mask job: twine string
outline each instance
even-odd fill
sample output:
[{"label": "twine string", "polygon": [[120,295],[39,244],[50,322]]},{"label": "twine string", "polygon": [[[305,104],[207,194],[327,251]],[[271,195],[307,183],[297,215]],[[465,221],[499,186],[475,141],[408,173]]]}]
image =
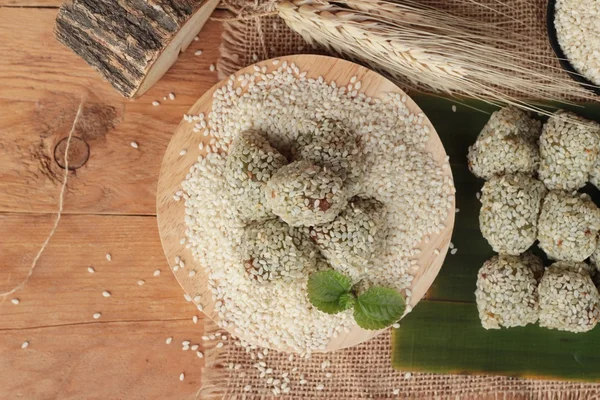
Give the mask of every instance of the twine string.
[{"label": "twine string", "polygon": [[41,256],[47,247],[51,239],[55,233],[62,215],[64,204],[64,196],[68,180],[68,154],[71,141],[76,126],[82,112],[85,100],[85,96],[83,96],[80,102],[77,112],[67,139],[64,157],[64,169],[63,180],[60,192],[58,211],[52,228],[33,260],[26,277],[20,283],[10,290],[5,292],[0,293],[0,296],[5,297],[15,293],[25,287],[32,276],[34,271]]}]

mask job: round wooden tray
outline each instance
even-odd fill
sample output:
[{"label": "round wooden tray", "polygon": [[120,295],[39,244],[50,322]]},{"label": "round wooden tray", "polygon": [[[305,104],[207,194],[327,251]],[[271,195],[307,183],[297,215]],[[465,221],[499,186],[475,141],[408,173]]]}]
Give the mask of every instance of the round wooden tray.
[{"label": "round wooden tray", "polygon": [[[159,232],[164,250],[170,265],[173,266],[176,255],[185,261],[186,267],[173,272],[184,290],[192,299],[197,296],[201,297],[200,303],[207,316],[216,321],[219,317],[215,312],[211,292],[208,286],[208,275],[203,267],[194,260],[191,251],[179,242],[185,235],[186,225],[184,221],[185,211],[184,201],[174,201],[173,194],[181,189],[181,184],[189,170],[203,152],[199,150],[198,144],[202,141],[206,142],[210,139],[192,131],[194,125],[182,120],[171,140],[163,160],[157,190],[157,208]],[[362,83],[361,91],[371,97],[379,97],[385,93],[395,93],[404,94],[404,92],[383,76],[357,64],[336,58],[313,55],[298,55],[278,58],[283,62],[294,63],[311,78],[323,77],[327,82],[335,81],[338,86],[345,86],[349,84],[352,77],[357,76]],[[418,262],[420,266],[412,285],[412,296],[410,305],[414,307],[425,294],[440,270],[449,246],[455,217],[454,203],[444,223],[446,227],[440,234],[430,236],[430,241],[426,244],[421,242],[421,252]],[[342,333],[328,344],[326,352],[356,345],[373,337],[382,331],[366,331],[355,325],[348,333]],[[446,154],[443,146],[431,123],[425,118],[425,123],[429,128],[428,150],[440,165],[445,162]],[[213,87],[200,98],[189,111],[190,115],[207,114],[211,111],[213,92],[227,82],[224,80]],[[422,113],[419,107],[407,96],[406,104],[412,113]],[[260,67],[266,66],[269,71],[276,68],[270,59],[256,64]],[[245,73],[254,73],[253,65],[236,72],[236,77]],[[198,271],[194,277],[187,276],[192,267]],[[182,149],[188,150],[184,156],[179,155]],[[448,167],[444,172],[451,177],[451,171]],[[226,329],[233,333],[233,326],[229,325]],[[275,350],[292,351],[288,348],[279,348]],[[439,254],[434,254],[434,249],[439,249]]]}]

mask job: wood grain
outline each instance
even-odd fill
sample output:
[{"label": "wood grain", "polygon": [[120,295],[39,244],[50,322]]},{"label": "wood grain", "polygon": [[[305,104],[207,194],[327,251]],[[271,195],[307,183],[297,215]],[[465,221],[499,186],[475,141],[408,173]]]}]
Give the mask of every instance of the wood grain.
[{"label": "wood grain", "polygon": [[[181,117],[198,98],[217,81],[216,72],[209,72],[209,65],[217,62],[221,25],[215,22],[208,22],[199,35],[207,40],[194,41],[162,80],[143,96],[135,101],[124,99],[85,62],[55,40],[52,34],[57,9],[38,9],[0,8],[0,69],[2,88],[0,92],[0,188],[0,212],[55,212],[62,170],[53,159],[54,146],[68,134],[80,100],[86,94],[87,100],[83,116],[75,134],[85,139],[90,147],[90,158],[86,164],[71,174],[65,205],[66,213],[121,214],[155,214],[155,186],[161,159],[168,142]],[[176,100],[161,100],[171,92],[176,95]],[[193,56],[197,49],[203,49],[203,56]],[[139,143],[139,150],[129,146],[132,141]],[[156,108],[150,104],[158,99],[162,104]]]},{"label": "wood grain", "polygon": [[[0,387],[0,398],[49,399],[136,399],[193,398],[200,384],[200,373],[203,362],[193,351],[181,352],[181,341],[188,340],[203,346],[203,315],[184,299],[182,290],[168,269],[160,247],[155,217],[68,215],[62,219],[58,229],[26,288],[0,303],[0,374],[3,378]],[[0,290],[9,289],[24,277],[32,259],[50,228],[52,215],[0,214]],[[25,339],[31,343],[27,349],[19,348]],[[192,322],[193,314],[201,317],[198,325]],[[167,346],[164,339],[174,336],[172,345]],[[178,380],[180,372],[186,372],[184,383]],[[103,314],[97,321],[91,316],[98,311]],[[101,296],[105,289],[113,294],[108,298]],[[152,276],[156,268],[162,270],[159,277]],[[19,305],[12,304],[10,298],[19,298]],[[106,261],[105,253],[112,254],[112,261]],[[139,279],[145,280],[143,287],[136,284]],[[95,273],[88,273],[88,266],[95,268]]]},{"label": "wood grain", "polygon": [[[162,243],[169,263],[173,263],[175,257],[180,256],[188,264],[194,264],[192,252],[179,243],[179,239],[185,236],[186,225],[184,221],[185,211],[184,201],[173,201],[173,194],[178,190],[190,168],[201,154],[198,145],[200,141],[208,142],[209,138],[193,132],[194,124],[182,121],[172,138],[164,157],[159,178],[157,200],[158,220]],[[362,83],[361,91],[370,97],[380,97],[385,93],[398,93],[404,96],[404,92],[384,77],[359,65],[336,58],[312,55],[280,57],[281,62],[295,63],[302,71],[307,71],[307,77],[317,79],[320,75],[327,81],[335,81],[339,87],[348,85],[352,76],[357,76]],[[423,297],[438,273],[444,260],[451,237],[454,220],[454,206],[444,223],[446,227],[440,234],[432,235],[429,243],[423,243],[419,246],[422,252],[418,262],[420,268],[413,279],[411,305],[413,306]],[[208,275],[202,265],[197,265],[198,273],[193,277],[188,277],[187,269],[174,272],[185,291],[192,297],[200,294],[205,311],[213,320],[217,320],[218,316],[214,309],[211,290],[208,286]],[[355,325],[349,333],[340,335],[329,343],[327,351],[353,346],[366,340],[381,332],[367,331]],[[426,120],[430,133],[426,148],[440,165],[446,161],[446,154],[439,138],[430,122]],[[202,96],[187,113],[195,116],[201,113],[208,115],[212,107],[212,95],[217,88],[227,84],[225,80],[216,85]],[[409,97],[405,103],[412,113],[417,114],[422,111]],[[261,67],[267,67],[268,71],[276,69],[270,60],[255,64]],[[252,74],[255,66],[250,66],[236,73],[236,77],[246,73]],[[181,149],[189,149],[183,157],[179,154]],[[277,350],[290,351],[288,347],[282,347]],[[229,324],[228,329],[234,331],[235,327]],[[434,249],[440,249],[438,255],[434,254]],[[451,175],[450,171],[446,168],[446,174]]]},{"label": "wood grain", "polygon": [[[180,341],[199,337],[189,321],[104,322],[100,321],[87,324],[35,328],[24,330],[0,330],[0,373],[1,377],[0,394],[1,399],[72,400],[110,399],[114,400],[169,399],[194,399],[201,382],[201,371],[205,361],[197,357],[194,351],[181,351]],[[20,345],[26,340],[30,342],[29,347],[23,350]],[[165,340],[169,336],[175,337],[170,345],[166,345]],[[179,374],[185,372],[185,381],[179,381]]]}]

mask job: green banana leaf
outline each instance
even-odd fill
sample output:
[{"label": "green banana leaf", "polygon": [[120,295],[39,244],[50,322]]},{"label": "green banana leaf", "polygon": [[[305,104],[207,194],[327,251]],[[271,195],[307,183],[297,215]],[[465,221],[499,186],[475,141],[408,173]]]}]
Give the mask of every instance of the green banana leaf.
[{"label": "green banana leaf", "polygon": [[[484,182],[470,173],[466,164],[467,151],[489,118],[489,114],[498,108],[477,101],[418,95],[413,97],[434,125],[449,155],[456,186],[458,211],[452,240],[458,251],[455,255],[448,255],[440,272],[426,296],[401,323],[401,327],[395,330],[392,339],[392,366],[401,370],[447,373],[488,374],[600,382],[600,327],[586,333],[577,334],[545,329],[533,324],[526,327],[488,331],[482,328],[478,316],[474,295],[477,273],[483,262],[495,254],[481,234],[478,221],[480,204],[476,196]],[[600,103],[591,103],[584,106],[560,106],[587,118],[600,121]],[[591,184],[582,189],[591,195],[595,202],[600,205],[600,192]],[[543,257],[543,252],[534,245],[533,252]]]}]

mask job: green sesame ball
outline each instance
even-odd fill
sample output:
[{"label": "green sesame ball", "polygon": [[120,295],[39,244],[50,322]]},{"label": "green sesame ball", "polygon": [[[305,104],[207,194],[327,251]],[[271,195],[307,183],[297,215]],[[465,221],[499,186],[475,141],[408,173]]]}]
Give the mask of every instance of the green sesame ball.
[{"label": "green sesame ball", "polygon": [[539,170],[539,176],[549,190],[576,190],[584,186],[588,179],[598,156],[600,148],[600,125],[582,118],[572,113],[560,110],[551,116],[544,126],[540,140],[540,152],[541,160]]},{"label": "green sesame ball", "polygon": [[600,211],[588,195],[575,193],[573,194],[560,191],[550,191],[544,200],[538,223],[538,234],[539,246],[551,259],[580,262],[588,258],[595,251],[598,241],[598,232],[600,228]]},{"label": "green sesame ball", "polygon": [[541,129],[541,123],[531,117],[525,112],[513,107],[507,107],[493,113],[489,120],[482,130],[475,143],[469,148],[468,157],[468,167],[474,175],[487,180],[497,175],[521,173],[532,175],[537,169],[539,162],[539,151],[537,143]]},{"label": "green sesame ball", "polygon": [[328,168],[341,178],[345,185],[349,196],[353,196],[359,193],[361,188],[364,171],[364,165],[363,154],[360,147],[360,138],[334,121],[326,119],[322,121],[311,135],[307,135],[304,139],[307,143],[301,144],[298,153],[297,158],[307,160],[317,165]]},{"label": "green sesame ball", "polygon": [[539,301],[540,307],[539,322],[542,327],[572,332],[585,332],[593,329],[596,325],[600,316],[600,296],[589,274],[581,272],[582,267],[572,262],[570,266],[563,263],[558,265],[554,264],[547,269],[539,285]]},{"label": "green sesame ball", "polygon": [[269,282],[278,279],[289,281],[301,278],[305,276],[314,269],[317,264],[318,250],[308,236],[304,235],[301,230],[292,227],[277,219],[251,223],[245,228],[241,246],[242,259],[244,267],[249,277],[261,283]]},{"label": "green sesame ball", "polygon": [[384,246],[386,235],[386,210],[384,204],[374,199],[354,198],[342,212],[330,223],[310,228],[310,237],[314,240],[321,252],[333,267],[341,272],[348,274],[355,280],[367,273],[374,257],[381,252]]},{"label": "green sesame ball", "polygon": [[485,262],[478,273],[476,294],[476,302],[482,326],[486,329],[496,329],[521,326],[536,322],[538,318],[538,303],[537,282],[534,273],[522,257],[507,255],[498,255]]},{"label": "green sesame ball", "polygon": [[267,183],[265,192],[266,204],[274,213],[287,223],[293,226],[312,226],[327,223],[333,220],[347,206],[347,195],[341,178],[325,167],[317,166],[306,160],[302,160],[288,164],[277,171]]},{"label": "green sesame ball", "polygon": [[241,220],[245,222],[269,219],[275,216],[264,206],[264,190],[266,183],[271,177],[273,173],[287,163],[287,159],[271,146],[267,140],[259,131],[250,130],[241,133],[233,141],[228,155],[224,174],[230,188],[230,196]]},{"label": "green sesame ball", "polygon": [[524,252],[535,242],[538,232],[537,222],[542,200],[546,192],[542,183],[524,174],[516,174],[493,177],[483,185],[481,200],[482,205],[479,217],[480,227],[482,234],[496,252],[505,254],[518,255]]}]

